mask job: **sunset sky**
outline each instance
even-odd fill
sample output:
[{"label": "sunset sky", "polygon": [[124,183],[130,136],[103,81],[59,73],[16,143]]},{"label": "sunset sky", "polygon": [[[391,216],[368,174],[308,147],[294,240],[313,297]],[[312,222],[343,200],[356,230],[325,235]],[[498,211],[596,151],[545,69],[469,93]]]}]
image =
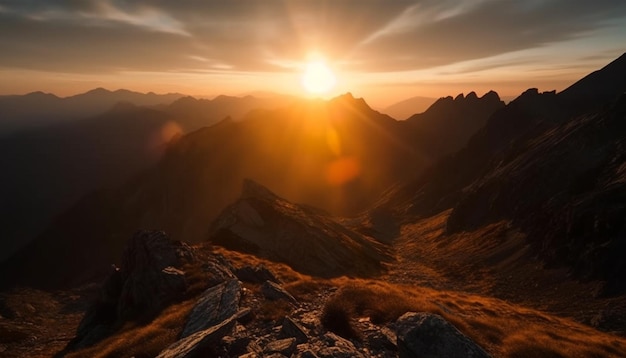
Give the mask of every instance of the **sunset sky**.
[{"label": "sunset sky", "polygon": [[603,66],[626,51],[626,0],[436,0],[408,1],[336,0],[332,1],[268,0],[225,1],[199,0],[190,1],[154,0],[123,1],[103,0],[0,0],[0,94],[20,94],[40,90],[66,96],[98,87],[112,89],[125,88],[138,91],[172,92],[208,96],[222,94],[239,95],[255,91],[270,91],[294,94],[305,93],[300,83],[303,71],[312,58],[323,59],[336,76],[336,85],[328,96],[349,91],[381,107],[413,96],[439,97],[473,90],[481,94],[493,88],[504,96],[516,95],[531,86],[543,90],[562,89],[587,73]]}]

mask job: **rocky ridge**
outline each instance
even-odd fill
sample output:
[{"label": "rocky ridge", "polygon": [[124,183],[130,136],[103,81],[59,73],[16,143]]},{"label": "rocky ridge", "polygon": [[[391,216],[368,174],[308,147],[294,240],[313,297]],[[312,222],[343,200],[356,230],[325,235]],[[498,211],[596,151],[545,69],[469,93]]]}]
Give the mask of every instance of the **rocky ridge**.
[{"label": "rocky ridge", "polygon": [[372,238],[347,228],[331,216],[319,210],[291,203],[271,192],[266,188],[251,180],[244,180],[241,198],[225,209],[212,224],[209,239],[213,243],[231,249],[256,255],[287,264],[297,271],[308,274],[324,277],[338,276],[348,274],[363,276],[379,272],[383,269],[382,263],[390,259],[387,248]]},{"label": "rocky ridge", "polygon": [[[322,307],[327,298],[333,294],[333,289],[322,290],[315,300],[299,301],[285,291],[280,284],[265,281],[261,290],[246,288],[250,283],[243,282],[233,274],[234,268],[220,257],[195,255],[193,249],[171,240],[163,232],[140,232],[129,241],[121,268],[113,272],[103,285],[100,296],[84,317],[76,333],[76,337],[60,355],[66,354],[96,344],[120,327],[119,323],[139,317],[148,318],[156,316],[155,307],[164,308],[165,302],[172,303],[183,298],[185,291],[184,285],[178,288],[179,296],[164,301],[162,296],[155,295],[148,301],[136,298],[133,313],[131,317],[124,308],[129,298],[118,293],[120,284],[112,284],[121,280],[122,292],[142,290],[146,293],[151,292],[150,287],[161,289],[172,287],[163,277],[171,274],[167,271],[176,270],[184,279],[188,276],[181,261],[194,262],[205,268],[211,267],[213,280],[205,282],[208,288],[195,298],[196,302],[184,321],[176,340],[157,354],[161,358],[176,358],[206,356],[219,357],[417,357],[441,354],[450,357],[466,357],[468,352],[483,352],[478,357],[487,357],[483,350],[439,316],[427,313],[408,313],[396,322],[386,325],[377,325],[364,318],[357,323],[364,334],[363,339],[346,339],[326,329],[320,321]],[[289,313],[272,321],[256,319],[267,302],[291,306]],[[418,332],[425,329],[438,334],[437,344],[428,344],[420,341]],[[245,271],[261,271],[274,276],[268,269],[248,267]],[[274,294],[267,294],[268,285]],[[141,276],[141,281],[129,279]]]}]

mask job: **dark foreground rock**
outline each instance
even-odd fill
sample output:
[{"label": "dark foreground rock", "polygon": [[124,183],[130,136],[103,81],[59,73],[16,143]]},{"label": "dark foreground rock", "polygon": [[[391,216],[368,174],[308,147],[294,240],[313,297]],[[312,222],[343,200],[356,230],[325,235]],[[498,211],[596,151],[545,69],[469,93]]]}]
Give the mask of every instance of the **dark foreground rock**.
[{"label": "dark foreground rock", "polygon": [[172,344],[158,355],[157,358],[186,358],[199,356],[203,355],[208,356],[213,356],[213,349],[221,339],[233,330],[240,315],[236,314],[216,325],[204,330],[196,332]]},{"label": "dark foreground rock", "polygon": [[242,287],[238,280],[232,279],[215,286],[207,289],[202,295],[192,310],[181,334],[181,338],[184,338],[199,331],[207,329],[221,322],[235,314],[239,309],[239,303],[241,296]]},{"label": "dark foreground rock", "polygon": [[410,312],[405,314],[397,320],[397,344],[400,358],[438,357],[459,358],[486,358],[490,357],[485,351],[470,339],[439,315],[428,313],[414,313]]},{"label": "dark foreground rock", "polygon": [[186,290],[186,285],[184,273],[181,269],[185,263],[194,261],[194,254],[192,248],[181,242],[171,240],[163,231],[138,231],[129,242],[124,251],[120,268],[113,266],[111,274],[104,283],[99,296],[86,313],[77,330],[75,338],[67,345],[65,352],[93,345],[110,334],[122,323],[129,320],[144,320],[152,317],[170,304],[181,298]]}]

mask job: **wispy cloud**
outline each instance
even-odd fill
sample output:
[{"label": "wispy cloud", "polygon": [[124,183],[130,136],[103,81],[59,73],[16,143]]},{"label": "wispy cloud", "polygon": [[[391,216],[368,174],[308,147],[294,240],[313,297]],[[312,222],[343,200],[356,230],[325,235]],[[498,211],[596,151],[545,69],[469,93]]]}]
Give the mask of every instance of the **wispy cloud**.
[{"label": "wispy cloud", "polygon": [[[140,0],[131,2],[114,0],[0,0],[0,67],[79,72],[132,70],[158,71],[185,70],[192,71],[215,68],[225,71],[284,71],[305,58],[309,51],[320,51],[336,63],[353,71],[405,71],[436,67],[547,46],[572,39],[584,39],[596,30],[610,26],[626,28],[626,2],[610,0],[564,0],[524,1],[490,0],[471,1],[451,0],[402,0],[394,1],[372,0],[234,0],[230,1],[214,0]],[[211,61],[199,61],[200,57]]]}]

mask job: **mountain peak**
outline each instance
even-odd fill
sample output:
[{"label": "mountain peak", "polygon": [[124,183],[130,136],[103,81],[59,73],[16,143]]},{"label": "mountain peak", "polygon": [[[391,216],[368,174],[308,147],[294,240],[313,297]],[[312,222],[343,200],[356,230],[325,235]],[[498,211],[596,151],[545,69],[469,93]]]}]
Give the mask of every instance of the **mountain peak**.
[{"label": "mountain peak", "polygon": [[112,92],[104,88],[100,87],[93,89],[83,94],[87,95],[91,94],[95,95],[106,94],[112,93]]},{"label": "mountain peak", "polygon": [[373,111],[373,110],[362,97],[354,97],[351,92],[347,92],[334,98],[329,101],[330,104],[336,104],[340,103],[345,104],[363,111]]},{"label": "mountain peak", "polygon": [[486,100],[494,100],[500,101],[501,99],[497,92],[491,90],[481,97],[481,99]]},{"label": "mountain peak", "polygon": [[247,178],[243,180],[243,184],[241,198],[244,199],[254,198],[266,200],[271,201],[278,199],[278,196],[277,196],[267,188],[251,179]]},{"label": "mountain peak", "polygon": [[619,96],[626,91],[626,52],[619,57],[600,69],[589,74],[558,94],[561,98],[571,102],[580,102],[581,100],[590,101],[594,104],[600,104],[615,100]]}]

